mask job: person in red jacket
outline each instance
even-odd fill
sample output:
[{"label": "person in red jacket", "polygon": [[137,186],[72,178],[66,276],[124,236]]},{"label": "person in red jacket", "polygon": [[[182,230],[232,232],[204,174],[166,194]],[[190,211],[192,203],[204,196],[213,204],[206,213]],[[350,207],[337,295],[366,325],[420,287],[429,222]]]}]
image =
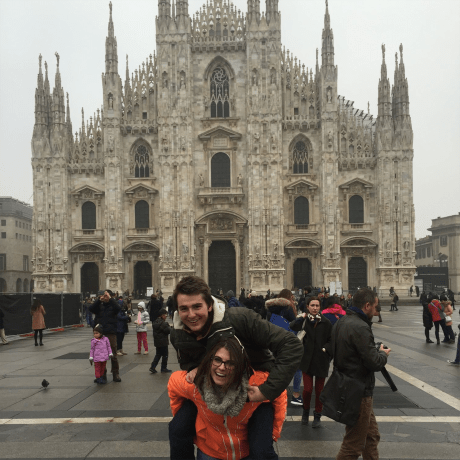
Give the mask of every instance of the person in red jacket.
[{"label": "person in red jacket", "polygon": [[[171,375],[167,386],[173,417],[186,399],[192,400],[197,407],[196,430],[194,442],[197,447],[197,460],[240,460],[250,455],[248,436],[248,426],[252,414],[262,402],[248,402],[248,386],[260,386],[268,377],[268,372],[256,371],[251,368],[248,356],[239,340],[235,336],[219,341],[206,355],[198,368],[194,383],[189,383],[186,378],[187,371],[177,371]],[[273,440],[277,441],[280,436],[287,409],[287,393],[285,389],[272,403],[274,409]]]}]

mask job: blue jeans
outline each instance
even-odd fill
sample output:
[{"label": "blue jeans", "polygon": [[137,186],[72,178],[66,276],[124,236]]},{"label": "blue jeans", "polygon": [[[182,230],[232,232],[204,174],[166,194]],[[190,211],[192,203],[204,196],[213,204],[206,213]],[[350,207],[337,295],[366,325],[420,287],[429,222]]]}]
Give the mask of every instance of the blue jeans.
[{"label": "blue jeans", "polygon": [[[246,460],[278,460],[278,456],[274,451],[272,438],[274,418],[274,410],[271,403],[263,403],[255,410],[248,423],[248,438],[250,453]],[[196,405],[191,400],[186,400],[169,424],[170,456],[170,460],[195,460],[194,451],[193,439],[195,435],[195,424],[197,413]],[[198,457],[198,459],[205,459],[208,457]]]},{"label": "blue jeans", "polygon": [[296,393],[300,393],[300,389],[302,378],[302,372],[301,370],[297,370],[294,376],[293,385],[293,392]]}]

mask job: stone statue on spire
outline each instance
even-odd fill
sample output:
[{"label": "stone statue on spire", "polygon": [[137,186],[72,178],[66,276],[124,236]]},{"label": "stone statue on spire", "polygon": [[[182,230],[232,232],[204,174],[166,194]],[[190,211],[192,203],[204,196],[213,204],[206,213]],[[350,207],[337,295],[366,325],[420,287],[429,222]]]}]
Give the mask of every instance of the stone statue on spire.
[{"label": "stone statue on spire", "polygon": [[382,51],[383,59],[385,59],[385,44],[382,44]]},{"label": "stone statue on spire", "polygon": [[41,69],[42,63],[42,56],[40,53],[39,58],[39,66]]},{"label": "stone statue on spire", "polygon": [[110,0],[109,4],[110,14],[112,14],[112,3]]},{"label": "stone statue on spire", "polygon": [[403,47],[402,43],[401,43],[399,48],[401,57],[401,61],[402,61],[403,55]]},{"label": "stone statue on spire", "polygon": [[58,53],[59,52],[55,52],[55,55],[57,59],[57,67],[59,67],[59,63],[60,57]]}]

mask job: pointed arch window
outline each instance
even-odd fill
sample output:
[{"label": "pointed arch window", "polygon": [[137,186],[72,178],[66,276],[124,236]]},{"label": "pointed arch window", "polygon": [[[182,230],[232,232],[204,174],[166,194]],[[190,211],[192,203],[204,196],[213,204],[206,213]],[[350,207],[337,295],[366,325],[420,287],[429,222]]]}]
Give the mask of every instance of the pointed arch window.
[{"label": "pointed arch window", "polygon": [[147,149],[143,144],[137,147],[135,155],[135,177],[149,177],[150,172],[149,167],[149,155]]},{"label": "pointed arch window", "polygon": [[143,200],[141,200],[136,203],[135,208],[135,228],[140,229],[149,228],[149,206],[147,202]]},{"label": "pointed arch window", "polygon": [[309,225],[309,202],[307,198],[300,196],[295,199],[294,204],[294,225]]},{"label": "pointed arch window", "polygon": [[308,149],[306,143],[302,141],[300,141],[295,144],[292,154],[293,168],[293,174],[308,174]]},{"label": "pointed arch window", "polygon": [[227,118],[230,116],[229,89],[229,79],[227,74],[223,68],[217,67],[213,72],[211,77],[210,92],[211,118]]},{"label": "pointed arch window", "polygon": [[349,223],[364,223],[364,201],[362,197],[358,195],[353,195],[349,200]]},{"label": "pointed arch window", "polygon": [[82,206],[82,230],[92,230],[96,229],[96,207],[93,202],[87,201]]}]

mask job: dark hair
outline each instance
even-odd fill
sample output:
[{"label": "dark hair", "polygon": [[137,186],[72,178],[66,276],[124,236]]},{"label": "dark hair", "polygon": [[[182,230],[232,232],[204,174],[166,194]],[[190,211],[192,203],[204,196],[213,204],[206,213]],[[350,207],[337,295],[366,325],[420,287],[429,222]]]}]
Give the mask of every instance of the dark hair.
[{"label": "dark hair", "polygon": [[182,278],[176,286],[173,293],[173,299],[174,305],[177,309],[177,297],[179,294],[190,295],[195,295],[200,294],[208,307],[213,305],[213,301],[210,288],[207,284],[203,279],[196,276],[188,276],[183,278]]},{"label": "dark hair", "polygon": [[250,360],[245,350],[237,339],[233,337],[229,337],[223,339],[216,343],[208,353],[204,357],[197,370],[197,373],[194,382],[197,388],[202,392],[204,384],[207,382],[210,387],[215,385],[211,376],[212,362],[213,359],[218,350],[224,348],[230,353],[230,359],[236,363],[232,377],[227,384],[221,387],[221,388],[224,393],[231,388],[235,388],[239,386],[244,376],[249,377],[251,371]]},{"label": "dark hair", "polygon": [[440,294],[439,300],[442,301],[446,301],[448,300],[446,295],[442,294],[441,296]]},{"label": "dark hair", "polygon": [[31,315],[42,305],[41,300],[36,298],[35,300],[34,298],[33,304],[30,311],[31,313]]},{"label": "dark hair", "polygon": [[281,298],[289,300],[291,304],[291,307],[293,311],[294,315],[297,315],[297,311],[295,307],[294,303],[292,300],[292,293],[289,289],[285,288],[278,294],[278,298]]},{"label": "dark hair", "polygon": [[372,291],[372,290],[365,288],[361,289],[360,289],[354,294],[352,303],[354,307],[360,308],[362,310],[365,306],[367,303],[374,304],[376,298],[378,298],[377,294]]},{"label": "dark hair", "polygon": [[315,300],[320,302],[321,304],[319,297],[317,296],[312,296],[308,298],[307,306],[308,308],[308,306],[311,302],[311,301]]},{"label": "dark hair", "polygon": [[333,306],[333,305],[338,303],[339,301],[339,299],[337,297],[333,296],[329,297],[325,300],[325,307],[326,309]]}]

